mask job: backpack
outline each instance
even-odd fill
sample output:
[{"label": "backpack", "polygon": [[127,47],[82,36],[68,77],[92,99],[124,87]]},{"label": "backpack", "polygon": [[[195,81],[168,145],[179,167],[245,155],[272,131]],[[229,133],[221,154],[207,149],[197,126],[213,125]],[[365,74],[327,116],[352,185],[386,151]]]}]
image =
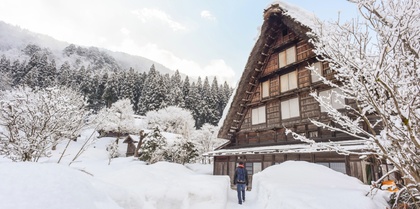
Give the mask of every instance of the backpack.
[{"label": "backpack", "polygon": [[246,183],[246,173],[244,168],[241,168],[237,169],[237,183]]}]

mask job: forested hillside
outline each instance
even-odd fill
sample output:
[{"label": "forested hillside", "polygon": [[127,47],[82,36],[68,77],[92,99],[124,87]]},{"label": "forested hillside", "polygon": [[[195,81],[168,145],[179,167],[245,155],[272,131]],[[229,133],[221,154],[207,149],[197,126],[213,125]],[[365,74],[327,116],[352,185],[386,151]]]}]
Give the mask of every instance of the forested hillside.
[{"label": "forested hillside", "polygon": [[34,33],[0,21],[0,89],[7,89],[23,85],[32,88],[46,88],[54,86],[64,86],[82,92],[88,102],[89,108],[95,112],[104,107],[109,107],[118,100],[125,99],[130,99],[136,114],[144,115],[148,111],[161,109],[170,106],[176,106],[191,110],[198,130],[205,122],[216,126],[221,116],[224,108],[232,91],[231,87],[225,82],[222,86],[216,79],[202,78],[191,78],[169,69],[160,64],[142,57],[130,55],[120,52],[114,52],[94,47],[85,47],[58,41],[48,36]]}]

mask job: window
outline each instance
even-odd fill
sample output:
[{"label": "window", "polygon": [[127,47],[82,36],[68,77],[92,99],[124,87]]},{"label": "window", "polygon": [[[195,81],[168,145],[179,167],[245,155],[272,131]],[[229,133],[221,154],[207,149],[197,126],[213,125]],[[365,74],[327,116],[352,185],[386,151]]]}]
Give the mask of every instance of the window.
[{"label": "window", "polygon": [[[345,102],[345,98],[343,98],[337,95],[337,93],[341,95],[344,93],[339,89],[338,88],[334,88],[329,90],[319,92],[319,96],[322,97],[323,97],[323,99],[328,101],[330,105],[332,105],[333,108],[338,109],[344,108]],[[326,112],[326,108],[322,106],[321,107],[321,112]]]},{"label": "window", "polygon": [[262,163],[258,162],[254,162],[253,165],[253,174],[257,173],[262,171]]},{"label": "window", "polygon": [[266,110],[265,106],[263,106],[256,108],[252,109],[252,125],[263,123],[267,122],[266,121]]},{"label": "window", "polygon": [[309,138],[317,138],[318,136],[318,131],[313,131],[309,132]]},{"label": "window", "polygon": [[269,97],[269,90],[270,86],[270,82],[269,80],[264,82],[263,82],[261,86],[262,90],[262,98]]},{"label": "window", "polygon": [[293,71],[291,72],[280,76],[281,88],[281,92],[284,92],[297,88],[297,72],[295,71]]},{"label": "window", "polygon": [[317,62],[312,65],[313,67],[314,65],[314,70],[318,73],[316,73],[313,71],[311,71],[311,77],[312,83],[316,82],[321,81],[321,77],[319,76],[323,76],[322,62],[321,64],[321,62]]},{"label": "window", "polygon": [[281,68],[292,63],[296,61],[296,50],[295,46],[293,46],[279,53],[279,68]]},{"label": "window", "polygon": [[286,101],[281,102],[281,109],[282,119],[286,119],[290,118],[297,117],[300,115],[299,112],[299,100],[298,98],[294,98]]},{"label": "window", "polygon": [[325,166],[331,168],[331,169],[336,171],[339,172],[346,174],[346,170],[345,163],[343,162],[317,162],[316,164],[324,165]]},{"label": "window", "polygon": [[245,167],[248,173],[248,175],[252,175],[261,171],[262,171],[262,163],[260,162],[246,162],[245,165]]}]

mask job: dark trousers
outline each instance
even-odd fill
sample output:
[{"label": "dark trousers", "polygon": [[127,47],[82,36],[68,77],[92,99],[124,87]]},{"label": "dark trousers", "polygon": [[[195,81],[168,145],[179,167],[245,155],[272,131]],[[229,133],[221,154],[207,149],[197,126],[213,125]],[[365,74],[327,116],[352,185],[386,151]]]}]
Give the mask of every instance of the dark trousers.
[{"label": "dark trousers", "polygon": [[242,201],[245,201],[245,186],[247,185],[243,184],[237,184],[237,192],[238,200],[239,204],[242,204]]}]

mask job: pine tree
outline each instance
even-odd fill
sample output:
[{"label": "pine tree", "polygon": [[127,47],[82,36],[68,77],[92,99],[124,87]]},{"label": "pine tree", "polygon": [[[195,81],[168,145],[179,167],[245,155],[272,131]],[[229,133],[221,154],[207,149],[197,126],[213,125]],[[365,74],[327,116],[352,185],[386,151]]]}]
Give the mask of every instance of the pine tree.
[{"label": "pine tree", "polygon": [[58,85],[66,86],[69,87],[69,77],[71,73],[70,70],[70,65],[66,60],[61,66],[58,73],[57,78]]},{"label": "pine tree", "polygon": [[21,78],[19,76],[20,73],[24,71],[25,62],[21,63],[20,62],[19,60],[16,60],[12,63],[11,68],[11,81],[12,87],[14,87],[18,85]]},{"label": "pine tree", "polygon": [[178,70],[176,70],[175,74],[172,76],[170,81],[169,90],[170,90],[168,95],[169,97],[169,106],[174,106],[181,107],[185,106],[184,96],[182,90],[183,86],[181,77]]},{"label": "pine tree", "polygon": [[134,75],[133,77],[134,79],[133,96],[131,99],[131,101],[133,105],[134,112],[137,114],[139,114],[139,103],[140,103],[139,99],[141,95],[142,90],[144,85],[145,79],[146,81],[147,74],[144,72],[140,74],[138,73],[134,73],[134,69],[133,71]]},{"label": "pine tree", "polygon": [[221,117],[221,111],[219,111],[220,101],[221,100],[220,95],[218,83],[216,77],[214,77],[211,87],[210,92],[211,97],[208,100],[208,104],[210,112],[209,119],[207,122],[213,125],[217,125],[219,120]]},{"label": "pine tree", "polygon": [[166,153],[166,147],[167,143],[166,139],[161,133],[158,127],[157,127],[153,129],[153,132],[148,133],[146,137],[143,140],[143,142],[140,149],[141,154],[139,159],[147,162],[152,164],[157,162],[160,161],[164,160]]},{"label": "pine tree", "polygon": [[200,124],[200,128],[204,123],[212,123],[215,117],[214,113],[212,110],[212,106],[215,106],[212,104],[214,104],[210,86],[208,79],[208,77],[206,76],[203,84],[201,98],[201,110],[200,117],[202,120],[202,124]]},{"label": "pine tree", "polygon": [[12,84],[12,72],[11,70],[12,68],[10,64],[10,60],[5,57],[5,55],[2,55],[2,57],[0,60],[0,90],[4,90],[10,88]]},{"label": "pine tree", "polygon": [[[189,96],[187,97],[186,104],[186,108],[190,110],[192,113],[193,117],[195,121],[195,126],[197,129],[201,127],[202,123],[203,125],[204,123],[201,117],[202,109],[201,110],[202,105],[201,104],[201,99],[202,101],[201,95],[199,91],[199,87],[193,82],[191,86],[190,85]],[[201,79],[199,79],[198,82],[201,82]]]},{"label": "pine tree", "polygon": [[107,81],[105,85],[105,88],[102,97],[106,105],[106,107],[111,107],[112,104],[118,100],[117,88],[117,84],[116,80],[113,79],[115,78],[114,76],[110,76]]},{"label": "pine tree", "polygon": [[139,109],[138,107],[139,114],[143,115],[147,112],[149,111],[158,110],[167,105],[165,103],[166,91],[163,78],[156,70],[154,66],[155,65],[152,65],[144,83],[140,98],[139,99]]},{"label": "pine tree", "polygon": [[185,108],[190,109],[186,107],[189,105],[186,104],[188,100],[189,95],[190,87],[189,77],[187,75],[183,83],[182,88],[183,103],[183,106],[180,107]]}]

